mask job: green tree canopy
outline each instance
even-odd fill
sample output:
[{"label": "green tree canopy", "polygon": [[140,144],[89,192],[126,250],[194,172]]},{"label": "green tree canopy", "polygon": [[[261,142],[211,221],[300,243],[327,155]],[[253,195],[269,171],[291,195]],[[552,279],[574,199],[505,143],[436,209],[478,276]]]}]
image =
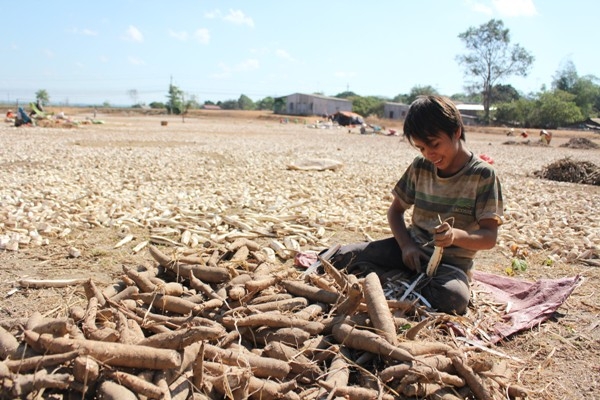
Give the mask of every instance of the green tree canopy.
[{"label": "green tree canopy", "polygon": [[481,93],[476,93],[470,92],[472,93],[457,93],[450,96],[450,97],[454,102],[461,103],[466,103],[481,104],[482,102],[482,98]]},{"label": "green tree canopy", "polygon": [[580,77],[572,61],[567,61],[564,65],[562,69],[557,71],[552,82],[552,88],[555,90],[561,90],[575,95],[575,103],[580,108],[584,118],[597,115],[600,110],[600,87],[598,84],[598,78],[593,75],[582,76]]},{"label": "green tree canopy", "polygon": [[495,113],[495,119],[497,123],[502,124],[529,127],[529,117],[535,107],[535,102],[529,99],[520,98],[519,100],[497,104]]},{"label": "green tree canopy", "polygon": [[575,95],[574,102],[579,107],[584,118],[596,115],[600,109],[600,87],[598,84],[598,78],[592,75],[580,77],[572,61],[568,61],[564,65],[562,69],[557,72],[552,83],[553,90],[559,90]]},{"label": "green tree canopy", "polygon": [[38,101],[43,105],[47,105],[49,102],[50,98],[48,92],[44,89],[40,89],[35,93],[36,99],[36,101]]},{"label": "green tree canopy", "polygon": [[555,90],[554,92],[542,92],[528,119],[532,126],[548,128],[557,128],[561,126],[570,125],[583,120],[583,115],[580,109],[575,102],[576,96],[567,92],[560,90]]},{"label": "green tree canopy", "polygon": [[274,108],[274,103],[275,101],[273,97],[266,97],[256,102],[255,105],[256,109],[261,110],[273,110]]},{"label": "green tree canopy", "polygon": [[174,114],[179,115],[184,111],[183,96],[183,91],[175,85],[171,84],[169,86],[169,91],[167,96],[168,100],[166,106],[168,114]]},{"label": "green tree canopy", "polygon": [[406,104],[411,104],[416,98],[420,96],[439,95],[438,91],[433,87],[429,85],[418,85],[411,88],[409,93],[406,97]]},{"label": "green tree canopy", "polygon": [[166,107],[166,105],[164,103],[160,102],[151,102],[149,105],[151,109],[165,109]]},{"label": "green tree canopy", "polygon": [[600,99],[600,86],[597,84],[598,80],[595,76],[589,75],[579,78],[576,82],[573,89],[570,93],[575,94],[575,102],[582,112],[584,119],[588,117],[595,116],[599,112],[598,106]]},{"label": "green tree canopy", "polygon": [[243,94],[239,97],[238,101],[239,109],[244,110],[254,110],[255,106],[254,101],[247,96]]},{"label": "green tree canopy", "polygon": [[491,103],[494,104],[505,102],[509,102],[514,100],[518,100],[521,97],[519,93],[515,88],[510,85],[504,85],[500,84],[494,86],[491,93],[492,100]]},{"label": "green tree canopy", "polygon": [[197,96],[192,94],[188,94],[187,96],[184,96],[185,102],[185,107],[186,111],[192,109],[198,109],[202,106],[198,100]]},{"label": "green tree canopy", "polygon": [[407,104],[408,104],[407,97],[408,99],[408,95],[406,94],[399,94],[394,97],[393,97],[391,101],[396,103]]},{"label": "green tree canopy", "polygon": [[490,107],[492,100],[492,91],[495,85],[503,79],[512,75],[527,76],[528,71],[534,60],[533,56],[518,44],[510,46],[510,39],[509,30],[504,28],[503,21],[493,19],[477,27],[472,27],[458,36],[464,43],[469,52],[466,54],[457,56],[457,60],[465,69],[465,75],[472,76],[475,80],[474,85],[481,90],[483,96],[484,118],[488,124],[490,120]]},{"label": "green tree canopy", "polygon": [[358,97],[359,96],[355,93],[351,91],[344,91],[346,92],[342,92],[334,96],[334,97],[344,99],[348,99],[356,97]]},{"label": "green tree canopy", "polygon": [[240,109],[239,106],[239,102],[240,101],[231,99],[231,100],[220,101],[217,103],[222,109],[227,110],[236,110]]},{"label": "green tree canopy", "polygon": [[579,78],[576,68],[574,64],[570,59],[563,64],[562,69],[559,69],[553,77],[552,88],[555,89],[562,90],[566,92],[570,92],[574,89],[575,84]]},{"label": "green tree canopy", "polygon": [[377,97],[372,96],[360,97],[362,96],[357,96],[352,98],[352,110],[357,113],[363,116],[367,117],[370,115],[376,115],[380,117],[383,116],[383,100]]},{"label": "green tree canopy", "polygon": [[583,120],[583,115],[580,109],[575,102],[575,95],[562,90],[558,90],[543,92],[535,99],[528,99],[522,98],[518,100],[505,103],[498,104],[495,113],[496,123],[527,127],[550,128],[554,129],[562,126],[566,126],[574,124]]}]

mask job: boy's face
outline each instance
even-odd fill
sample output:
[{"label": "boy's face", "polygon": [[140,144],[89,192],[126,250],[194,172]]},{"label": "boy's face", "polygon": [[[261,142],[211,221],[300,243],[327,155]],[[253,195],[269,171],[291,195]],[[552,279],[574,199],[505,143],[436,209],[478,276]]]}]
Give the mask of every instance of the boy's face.
[{"label": "boy's face", "polygon": [[451,175],[457,172],[463,167],[464,162],[457,157],[462,147],[460,141],[460,132],[459,130],[451,136],[440,130],[437,135],[428,137],[425,141],[415,138],[413,140],[414,147],[418,149],[424,157],[435,165],[439,172],[443,175]]}]

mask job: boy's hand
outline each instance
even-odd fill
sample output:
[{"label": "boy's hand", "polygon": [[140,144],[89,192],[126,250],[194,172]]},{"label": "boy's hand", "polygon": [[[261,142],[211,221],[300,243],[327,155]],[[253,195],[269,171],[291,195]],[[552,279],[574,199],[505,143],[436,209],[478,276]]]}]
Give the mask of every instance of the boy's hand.
[{"label": "boy's hand", "polygon": [[455,237],[454,236],[454,230],[451,225],[447,222],[443,222],[442,224],[437,226],[434,231],[433,239],[434,241],[434,245],[440,247],[447,247],[451,246],[454,242]]},{"label": "boy's hand", "polygon": [[427,256],[418,246],[413,243],[412,245],[402,248],[402,257],[404,265],[408,267],[411,270],[417,272],[423,272],[422,264],[427,262]]}]

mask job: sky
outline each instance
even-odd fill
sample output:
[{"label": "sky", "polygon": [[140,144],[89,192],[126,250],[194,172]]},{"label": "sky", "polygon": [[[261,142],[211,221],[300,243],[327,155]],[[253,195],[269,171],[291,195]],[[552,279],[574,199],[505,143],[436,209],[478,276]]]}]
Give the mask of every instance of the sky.
[{"label": "sky", "polygon": [[510,77],[498,83],[511,85],[523,94],[539,92],[543,86],[550,89],[554,76],[569,62],[574,65],[579,76],[600,75],[596,29],[600,3],[596,0],[376,0],[371,3],[363,0],[246,1],[210,0],[153,0],[51,1],[29,0],[25,8],[11,10],[0,23],[0,102],[23,103],[34,100],[37,90],[46,90],[53,105],[132,105],[136,103],[166,102],[170,82],[198,102],[236,100],[243,94],[256,101],[269,96],[276,97],[297,93],[319,93],[330,97],[348,90],[362,96],[382,96],[390,99],[417,86],[431,86],[444,95],[464,93],[469,80],[456,57],[468,52],[459,34],[495,19],[501,20],[509,31],[511,45],[518,44],[536,58],[527,77]]}]

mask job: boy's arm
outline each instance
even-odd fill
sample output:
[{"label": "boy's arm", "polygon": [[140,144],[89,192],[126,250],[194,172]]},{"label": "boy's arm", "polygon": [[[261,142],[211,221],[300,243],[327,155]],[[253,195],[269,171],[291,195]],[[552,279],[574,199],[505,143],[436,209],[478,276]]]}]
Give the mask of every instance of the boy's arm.
[{"label": "boy's arm", "polygon": [[402,252],[403,263],[409,268],[414,271],[421,272],[421,263],[427,261],[427,257],[421,250],[411,237],[407,228],[404,217],[405,209],[397,198],[395,196],[388,210],[387,216],[389,225],[394,236]]},{"label": "boy's arm", "polygon": [[437,228],[433,238],[436,246],[447,247],[452,245],[471,250],[487,250],[492,248],[496,245],[498,229],[498,220],[491,219],[483,219],[479,221],[480,229],[469,232],[459,229],[453,228],[447,223],[442,224]]}]

